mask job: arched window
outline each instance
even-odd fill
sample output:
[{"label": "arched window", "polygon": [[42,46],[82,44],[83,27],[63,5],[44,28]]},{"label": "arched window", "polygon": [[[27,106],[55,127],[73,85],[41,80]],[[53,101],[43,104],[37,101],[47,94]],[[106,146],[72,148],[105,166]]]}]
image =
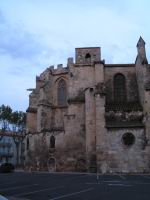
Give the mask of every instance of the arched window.
[{"label": "arched window", "polygon": [[129,146],[133,145],[135,141],[135,136],[131,133],[125,133],[122,137],[122,141],[124,145]]},{"label": "arched window", "polygon": [[52,135],[50,138],[50,148],[55,148],[55,137]]},{"label": "arched window", "polygon": [[91,63],[91,56],[88,52],[85,56],[85,62],[87,63]]},{"label": "arched window", "polygon": [[58,83],[58,97],[57,95],[58,99],[58,105],[62,106],[66,106],[67,104],[67,88],[65,80],[61,79]]},{"label": "arched window", "polygon": [[124,75],[122,74],[116,74],[114,77],[114,100],[117,102],[125,102],[126,100],[126,80]]},{"label": "arched window", "polygon": [[29,150],[29,138],[27,137],[26,145],[26,149]]}]

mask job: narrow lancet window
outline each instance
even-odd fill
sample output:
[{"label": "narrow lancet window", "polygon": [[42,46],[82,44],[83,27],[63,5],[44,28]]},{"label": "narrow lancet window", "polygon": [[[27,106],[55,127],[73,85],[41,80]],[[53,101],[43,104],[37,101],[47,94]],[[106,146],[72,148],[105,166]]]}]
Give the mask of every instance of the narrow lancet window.
[{"label": "narrow lancet window", "polygon": [[125,102],[126,100],[126,80],[124,75],[119,73],[120,74],[116,74],[114,77],[114,101],[117,102]]},{"label": "narrow lancet window", "polygon": [[61,79],[58,83],[58,105],[61,106],[66,106],[67,104],[67,88],[65,80]]},{"label": "narrow lancet window", "polygon": [[55,148],[55,137],[52,135],[50,138],[50,148]]}]

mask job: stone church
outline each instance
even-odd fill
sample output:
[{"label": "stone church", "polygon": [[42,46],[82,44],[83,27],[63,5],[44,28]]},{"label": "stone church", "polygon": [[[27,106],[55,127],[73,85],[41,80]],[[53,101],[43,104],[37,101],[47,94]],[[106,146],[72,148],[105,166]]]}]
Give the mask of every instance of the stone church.
[{"label": "stone church", "polygon": [[26,139],[27,147],[26,156],[28,151],[35,149],[35,142],[38,138],[42,138],[45,143],[48,147],[48,165],[53,166],[53,170],[60,171],[89,171],[103,173],[113,173],[117,172],[130,173],[139,173],[150,172],[150,66],[147,60],[144,40],[140,37],[137,46],[137,56],[134,64],[107,64],[101,58],[101,48],[95,47],[75,48],[75,62],[72,58],[68,58],[67,66],[63,67],[61,63],[55,69],[53,65],[49,67],[42,73],[36,77],[36,88],[33,89],[29,97],[29,106],[27,110],[27,135]]}]

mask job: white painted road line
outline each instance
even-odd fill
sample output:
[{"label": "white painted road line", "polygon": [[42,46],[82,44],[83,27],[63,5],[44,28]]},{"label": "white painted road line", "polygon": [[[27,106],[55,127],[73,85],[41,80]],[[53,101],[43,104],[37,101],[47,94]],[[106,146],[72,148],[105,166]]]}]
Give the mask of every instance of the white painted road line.
[{"label": "white painted road line", "polygon": [[98,184],[109,183],[119,183],[123,181],[115,180],[113,181],[107,181],[93,182],[88,182],[85,184],[96,184],[94,185]]},{"label": "white painted road line", "polygon": [[108,184],[108,186],[120,186],[127,187],[131,187],[133,185],[121,184]]},{"label": "white painted road line", "polygon": [[111,180],[113,181],[109,180],[111,181],[102,181],[104,182],[109,183],[113,183],[122,182],[119,180]]},{"label": "white painted road line", "polygon": [[134,183],[137,184],[146,185],[150,185],[150,183],[138,182]]},{"label": "white painted road line", "polygon": [[18,183],[16,181],[13,181],[9,182],[5,182],[2,184],[0,184],[0,187],[6,185],[10,185],[11,184]]},{"label": "white painted road line", "polygon": [[3,189],[0,190],[1,192],[6,191],[14,190],[22,188],[36,186],[40,184],[33,184],[31,185],[27,185],[14,187],[11,187]]},{"label": "white painted road line", "polygon": [[54,200],[61,199],[67,197],[74,196],[79,194],[88,192],[94,189],[95,188],[87,188],[89,189],[79,191],[77,192],[72,193],[60,196],[52,198],[53,199],[48,199],[50,200]]},{"label": "white painted road line", "polygon": [[120,178],[124,180],[126,179],[123,175],[119,175]]},{"label": "white painted road line", "polygon": [[95,183],[85,183],[88,184],[95,185],[102,184],[102,182],[99,182]]},{"label": "white painted road line", "polygon": [[141,175],[145,178],[150,179],[150,176]]},{"label": "white painted road line", "polygon": [[64,188],[64,186],[61,186],[57,187],[49,188],[51,187],[47,188],[45,188],[40,190],[36,190],[31,192],[22,193],[14,195],[16,197],[24,196],[37,193],[49,190],[49,191],[57,189]]}]

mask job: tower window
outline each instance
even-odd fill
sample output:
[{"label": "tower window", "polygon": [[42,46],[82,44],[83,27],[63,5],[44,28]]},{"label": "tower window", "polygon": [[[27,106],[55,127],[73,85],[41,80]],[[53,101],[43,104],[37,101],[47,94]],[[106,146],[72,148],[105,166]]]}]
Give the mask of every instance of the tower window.
[{"label": "tower window", "polygon": [[88,52],[85,56],[85,62],[87,63],[91,63],[91,56]]},{"label": "tower window", "polygon": [[65,80],[61,79],[58,83],[58,97],[57,95],[58,99],[58,105],[62,106],[66,106],[67,104],[67,88]]},{"label": "tower window", "polygon": [[123,144],[127,146],[130,146],[134,144],[135,140],[135,136],[131,133],[125,133],[122,137]]},{"label": "tower window", "polygon": [[52,135],[50,138],[50,148],[55,148],[55,137]]},{"label": "tower window", "polygon": [[116,74],[114,77],[114,98],[115,102],[125,102],[126,100],[126,80],[124,75],[122,74]]}]

